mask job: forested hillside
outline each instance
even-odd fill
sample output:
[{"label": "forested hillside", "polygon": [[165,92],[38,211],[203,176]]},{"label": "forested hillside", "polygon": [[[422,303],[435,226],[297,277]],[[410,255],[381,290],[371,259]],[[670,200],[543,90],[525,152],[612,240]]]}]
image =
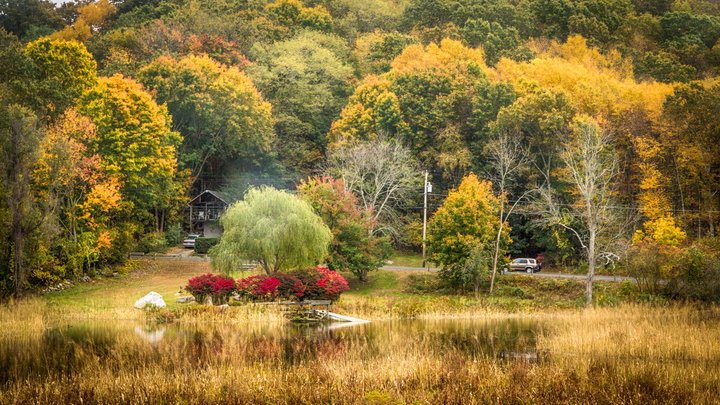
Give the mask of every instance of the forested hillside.
[{"label": "forested hillside", "polygon": [[[58,6],[45,0],[0,0],[0,272],[0,289],[6,294],[94,272],[120,261],[138,245],[153,247],[176,244],[185,233],[183,210],[187,201],[203,189],[219,190],[240,200],[248,187],[265,184],[293,190],[310,176],[321,174],[341,179],[365,211],[374,213],[372,231],[391,240],[397,248],[418,249],[421,243],[423,171],[428,169],[434,192],[429,196],[430,216],[470,172],[490,181],[501,199],[509,236],[502,241],[507,252],[534,257],[542,253],[550,264],[567,265],[595,259],[608,265],[656,257],[683,257],[689,262],[715,256],[720,245],[715,238],[720,212],[720,2],[708,0],[114,0],[68,2]],[[599,241],[597,252],[585,246],[590,234]]]}]

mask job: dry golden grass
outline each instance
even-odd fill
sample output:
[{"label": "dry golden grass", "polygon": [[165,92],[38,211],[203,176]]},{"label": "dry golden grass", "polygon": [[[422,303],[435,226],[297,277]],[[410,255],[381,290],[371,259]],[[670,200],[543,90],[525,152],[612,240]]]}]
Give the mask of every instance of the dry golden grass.
[{"label": "dry golden grass", "polygon": [[540,345],[552,353],[566,353],[570,356],[616,357],[620,356],[629,359],[654,359],[660,361],[696,362],[713,361],[720,362],[720,308],[716,306],[699,308],[689,305],[675,305],[664,307],[649,307],[645,305],[627,304],[617,308],[593,308],[576,312],[570,312],[558,317],[552,329],[547,336],[540,336]]},{"label": "dry golden grass", "polygon": [[[206,263],[152,262],[123,279],[80,286],[61,293],[0,307],[0,403],[150,403],[399,404],[550,403],[577,404],[716,403],[720,384],[720,308],[685,305],[657,306],[629,304],[605,308],[509,312],[464,297],[409,297],[405,295],[378,297],[368,294],[347,294],[333,307],[336,312],[378,321],[371,324],[333,330],[290,328],[276,306],[236,305],[225,311],[201,306],[173,304],[174,293],[189,277],[210,270]],[[152,289],[166,296],[171,310],[158,313],[181,318],[171,325],[145,324],[143,312],[132,309],[132,302]],[[539,332],[536,338],[516,331],[534,325]],[[408,317],[426,319],[412,322],[388,321]],[[537,347],[538,361],[534,361],[533,351],[523,347]],[[499,353],[512,354],[500,359]]]},{"label": "dry golden grass", "polygon": [[[366,333],[343,329],[332,331],[290,328],[270,322],[199,322],[174,326],[149,326],[148,331],[163,329],[165,338],[152,344],[122,324],[89,324],[77,328],[69,326],[54,327],[51,322],[38,329],[36,320],[14,321],[15,331],[2,335],[0,359],[4,359],[0,403],[273,403],[280,404],[315,403],[388,404],[411,403],[630,403],[715,403],[720,382],[717,362],[720,351],[719,309],[682,306],[662,308],[632,305],[612,308],[511,315],[517,322],[543,325],[537,344],[541,357],[537,363],[522,359],[500,360],[495,353],[517,344],[517,337],[504,343],[503,336],[514,328],[487,329],[495,322],[503,324],[498,315],[491,319],[456,322],[449,330],[444,320],[414,323],[380,322]],[[491,343],[496,352],[467,353],[468,348]],[[531,343],[521,336],[520,348]],[[456,332],[463,329],[472,332],[468,335]]]}]

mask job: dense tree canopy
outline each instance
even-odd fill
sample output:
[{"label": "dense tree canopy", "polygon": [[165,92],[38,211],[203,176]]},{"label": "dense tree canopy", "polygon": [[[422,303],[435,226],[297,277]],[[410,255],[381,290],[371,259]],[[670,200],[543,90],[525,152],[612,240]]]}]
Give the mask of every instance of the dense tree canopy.
[{"label": "dense tree canopy", "polygon": [[177,60],[171,57],[160,57],[139,72],[139,79],[148,89],[152,90],[158,102],[166,105],[172,117],[172,127],[182,135],[183,141],[180,147],[180,160],[183,167],[190,169],[194,180],[209,172],[211,176],[221,176],[231,163],[240,160],[245,168],[255,168],[269,155],[273,137],[270,111],[271,105],[265,101],[248,76],[236,67],[226,66],[206,56],[191,56]]},{"label": "dense tree canopy", "polygon": [[297,168],[304,174],[310,173],[323,157],[327,141],[326,135],[331,123],[339,112],[345,100],[347,84],[347,80],[351,75],[351,69],[343,60],[347,52],[346,47],[340,38],[313,32],[304,32],[294,38],[269,45],[254,47],[250,53],[256,63],[249,68],[251,74],[258,87],[273,105],[277,136],[276,148],[281,160],[289,167]]},{"label": "dense tree canopy", "polygon": [[301,197],[312,205],[316,212],[321,216],[332,232],[333,240],[330,245],[327,263],[329,268],[336,271],[349,270],[362,281],[367,281],[367,273],[383,265],[387,256],[387,241],[372,234],[374,226],[372,210],[363,209],[359,206],[357,198],[352,191],[346,189],[343,182],[329,177],[313,177],[301,183],[298,187],[298,191]]},{"label": "dense tree canopy", "polygon": [[[611,181],[614,205],[607,216],[626,226],[606,258],[614,263],[630,245],[680,249],[702,237],[715,238],[720,219],[718,140],[720,48],[720,7],[712,0],[365,0],[290,0],[246,1],[224,0],[81,1],[55,6],[47,0],[0,1],[0,98],[3,102],[3,156],[25,162],[13,168],[6,163],[0,210],[0,232],[5,241],[0,260],[10,263],[12,235],[32,253],[21,261],[26,286],[52,282],[119,261],[134,244],[161,246],[182,236],[189,216],[182,212],[186,201],[204,189],[223,190],[241,199],[248,188],[265,184],[288,190],[302,186],[344,208],[355,195],[363,222],[352,209],[342,216],[349,226],[331,225],[335,268],[368,269],[378,256],[361,248],[379,235],[390,236],[398,248],[417,249],[421,242],[422,174],[426,169],[435,191],[427,196],[431,215],[449,190],[456,189],[471,172],[490,180],[497,167],[490,151],[500,139],[513,139],[526,158],[511,181],[484,186],[488,194],[521,208],[507,218],[512,241],[507,251],[520,255],[544,254],[549,264],[573,265],[589,259],[584,243],[563,226],[537,221],[537,202],[526,197],[547,189],[560,207],[574,207],[578,200],[578,186],[568,177],[567,152],[578,132],[578,122],[590,122],[617,161],[617,174]],[[488,250],[476,245],[465,249],[466,269],[486,268]],[[27,170],[26,184],[17,189],[13,170]],[[15,218],[40,218],[38,227],[19,225]],[[332,176],[337,182],[314,181],[302,179],[319,174]],[[8,266],[2,268],[5,292],[13,277]],[[24,196],[23,204],[12,206],[12,191]],[[332,223],[324,206],[313,200],[322,217]],[[577,214],[566,224],[577,228],[584,222]],[[21,154],[27,144],[37,149],[37,154]],[[370,227],[367,239],[359,230]]]}]

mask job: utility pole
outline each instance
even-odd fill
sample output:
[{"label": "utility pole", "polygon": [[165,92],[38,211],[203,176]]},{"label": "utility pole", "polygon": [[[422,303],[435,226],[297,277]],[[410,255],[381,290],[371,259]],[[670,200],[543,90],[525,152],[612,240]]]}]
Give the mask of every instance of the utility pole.
[{"label": "utility pole", "polygon": [[427,221],[427,198],[428,192],[432,192],[432,187],[428,182],[428,172],[429,171],[425,170],[424,179],[424,195],[423,218],[422,251],[422,256],[423,260],[422,263],[422,267],[426,267],[426,243]]}]

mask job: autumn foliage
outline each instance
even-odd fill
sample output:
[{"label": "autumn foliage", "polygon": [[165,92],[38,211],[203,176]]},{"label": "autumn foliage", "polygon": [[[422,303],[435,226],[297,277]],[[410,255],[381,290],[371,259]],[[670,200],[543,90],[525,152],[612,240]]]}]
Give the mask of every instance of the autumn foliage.
[{"label": "autumn foliage", "polygon": [[368,272],[375,270],[383,264],[386,257],[387,241],[380,237],[372,235],[374,220],[371,212],[360,208],[356,197],[352,191],[346,189],[343,182],[329,177],[314,177],[304,181],[297,187],[302,198],[309,202],[322,218],[333,234],[333,239],[329,248],[329,256],[327,261],[329,268],[336,271],[345,270],[350,271],[362,281],[366,281]]},{"label": "autumn foliage", "polygon": [[[453,0],[347,1],[272,0],[263,2],[203,1],[115,1],[65,2],[61,7],[45,0],[0,1],[0,142],[3,159],[0,192],[0,289],[8,292],[99,271],[122,260],[139,243],[148,240],[159,250],[183,237],[186,201],[206,189],[225,192],[233,200],[241,200],[249,188],[266,185],[297,190],[330,228],[332,239],[326,263],[332,270],[347,269],[362,279],[383,261],[388,240],[402,249],[418,249],[421,199],[413,175],[391,192],[387,204],[368,197],[348,173],[350,151],[370,151],[373,145],[393,145],[403,162],[387,160],[403,174],[427,169],[436,193],[430,196],[431,211],[442,205],[431,228],[433,256],[443,266],[456,267],[484,241],[490,222],[467,226],[472,221],[490,218],[495,198],[517,201],[543,185],[565,209],[565,220],[548,226],[526,210],[514,211],[512,251],[530,255],[544,253],[549,261],[576,266],[588,258],[571,229],[578,228],[577,217],[569,219],[578,199],[563,158],[573,140],[578,119],[589,121],[608,137],[607,152],[618,165],[607,190],[616,202],[609,212],[621,231],[612,237],[614,246],[601,252],[616,265],[629,247],[650,244],[682,249],[700,238],[715,238],[720,224],[720,150],[716,128],[720,127],[720,7],[713,1],[542,0],[486,1]],[[469,173],[495,173],[488,146],[501,137],[514,138],[529,157],[504,186],[475,185],[490,208],[487,215],[447,215]],[[323,247],[295,266],[254,250],[253,257],[272,262],[268,274],[325,261]],[[362,171],[362,184],[389,184],[376,172]],[[225,234],[247,253],[253,245],[227,229]],[[324,247],[330,234],[323,232],[316,245]],[[284,245],[278,255],[293,257]],[[491,197],[493,187],[506,195]]]},{"label": "autumn foliage", "polygon": [[[442,266],[448,278],[454,282],[460,282],[460,272],[475,250],[484,248],[486,252],[491,251],[490,247],[494,242],[498,229],[498,216],[500,200],[503,196],[498,196],[493,193],[491,183],[487,181],[481,181],[474,173],[465,177],[457,189],[451,190],[443,204],[435,213],[428,223],[429,254],[432,260]],[[504,244],[508,242],[509,226],[506,224],[503,230]]]}]

